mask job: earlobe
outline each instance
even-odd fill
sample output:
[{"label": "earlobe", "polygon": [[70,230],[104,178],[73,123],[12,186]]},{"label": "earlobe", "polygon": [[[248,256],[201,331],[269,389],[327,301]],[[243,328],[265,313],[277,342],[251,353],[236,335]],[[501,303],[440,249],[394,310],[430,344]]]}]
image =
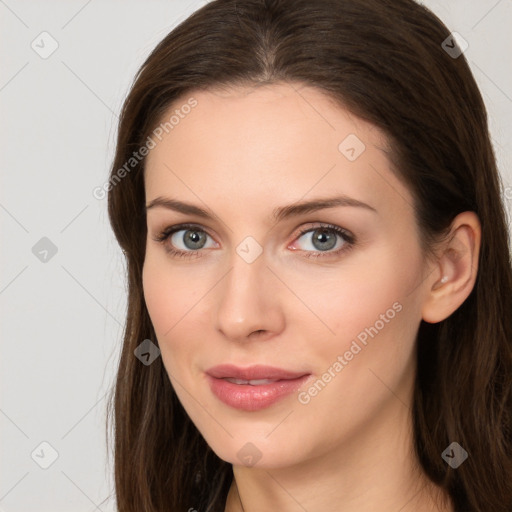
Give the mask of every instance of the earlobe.
[{"label": "earlobe", "polygon": [[460,214],[453,220],[449,235],[440,252],[440,256],[436,264],[437,266],[431,274],[432,278],[425,282],[428,291],[423,304],[422,313],[423,320],[430,323],[437,323],[447,318],[465,301],[473,289],[477,275],[481,236],[481,225],[478,217],[475,212],[468,211]]}]

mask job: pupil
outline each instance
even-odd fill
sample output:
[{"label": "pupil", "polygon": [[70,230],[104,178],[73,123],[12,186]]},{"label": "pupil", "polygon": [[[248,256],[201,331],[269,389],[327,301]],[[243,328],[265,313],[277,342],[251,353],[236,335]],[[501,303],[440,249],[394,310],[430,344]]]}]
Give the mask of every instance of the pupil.
[{"label": "pupil", "polygon": [[[324,229],[320,229],[316,231],[318,234],[314,239],[314,241],[320,243],[320,249],[331,249],[335,246],[336,242],[335,236],[329,232]],[[327,246],[321,245],[327,243]]]},{"label": "pupil", "polygon": [[[187,240],[194,246],[188,248],[195,249],[200,248],[201,246],[201,242],[204,241],[205,234],[204,233],[200,233],[196,231],[188,231],[186,237]],[[185,242],[187,241],[186,239]]]}]

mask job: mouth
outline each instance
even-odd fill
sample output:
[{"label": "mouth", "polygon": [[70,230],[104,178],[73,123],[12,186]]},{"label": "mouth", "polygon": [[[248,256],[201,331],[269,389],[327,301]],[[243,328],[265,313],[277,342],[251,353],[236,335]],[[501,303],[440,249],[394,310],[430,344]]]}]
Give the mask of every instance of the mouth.
[{"label": "mouth", "polygon": [[261,379],[247,380],[227,377],[223,379],[229,382],[240,385],[245,385],[258,386],[268,384],[279,381],[281,379]]},{"label": "mouth", "polygon": [[212,392],[223,403],[233,408],[246,411],[257,411],[268,407],[299,389],[306,380],[310,377],[311,373],[302,371],[298,372],[262,365],[257,365],[246,368],[237,367],[233,365],[219,365],[206,371],[207,378]]},{"label": "mouth", "polygon": [[287,370],[281,368],[263,365],[255,365],[245,368],[239,367],[229,364],[224,364],[213,367],[206,371],[207,374],[215,378],[220,378],[235,379],[247,381],[268,380],[274,381],[281,380],[287,380],[296,379],[311,372],[304,371],[300,372]]}]

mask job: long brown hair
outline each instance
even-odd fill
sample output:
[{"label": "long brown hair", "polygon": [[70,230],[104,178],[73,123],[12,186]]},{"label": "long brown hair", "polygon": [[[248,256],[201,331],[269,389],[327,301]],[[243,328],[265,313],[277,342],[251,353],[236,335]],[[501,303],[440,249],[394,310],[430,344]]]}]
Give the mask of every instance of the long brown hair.
[{"label": "long brown hair", "polygon": [[[476,211],[483,228],[477,280],[469,297],[449,318],[437,324],[421,323],[417,340],[418,353],[413,412],[416,455],[429,478],[448,492],[457,512],[511,512],[512,502],[512,271],[501,184],[489,135],[486,108],[464,55],[450,54],[443,43],[448,39],[450,48],[457,48],[448,29],[429,9],[409,0],[214,0],[187,18],[162,40],[140,68],[122,110],[115,154],[110,177],[108,203],[110,222],[127,261],[128,303],[124,339],[115,386],[108,407],[108,420],[114,424],[115,491],[119,512],[163,512],[197,510],[222,511],[233,475],[231,465],[219,459],[205,442],[176,397],[160,357],[147,367],[134,356],[134,350],[146,338],[158,343],[143,299],[142,276],[146,238],[144,158],[125,166],[146,141],[171,105],[195,91],[221,86],[255,85],[282,82],[311,85],[321,90],[357,116],[378,126],[389,138],[394,169],[413,194],[417,221],[427,252],[459,212]],[[440,453],[455,440],[469,452],[469,458],[455,470],[445,463]]]}]

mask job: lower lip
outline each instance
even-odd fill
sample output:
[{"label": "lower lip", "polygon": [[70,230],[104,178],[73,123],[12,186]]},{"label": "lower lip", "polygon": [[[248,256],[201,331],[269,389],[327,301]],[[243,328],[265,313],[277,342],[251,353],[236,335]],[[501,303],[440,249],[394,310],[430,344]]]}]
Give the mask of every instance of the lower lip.
[{"label": "lower lip", "polygon": [[296,379],[282,380],[277,381],[267,384],[253,386],[248,384],[244,385],[235,384],[224,379],[215,378],[207,374],[211,391],[224,403],[234,408],[246,411],[257,411],[268,407],[275,403],[286,396],[298,390],[303,383],[307,380],[310,375],[305,375]]}]

